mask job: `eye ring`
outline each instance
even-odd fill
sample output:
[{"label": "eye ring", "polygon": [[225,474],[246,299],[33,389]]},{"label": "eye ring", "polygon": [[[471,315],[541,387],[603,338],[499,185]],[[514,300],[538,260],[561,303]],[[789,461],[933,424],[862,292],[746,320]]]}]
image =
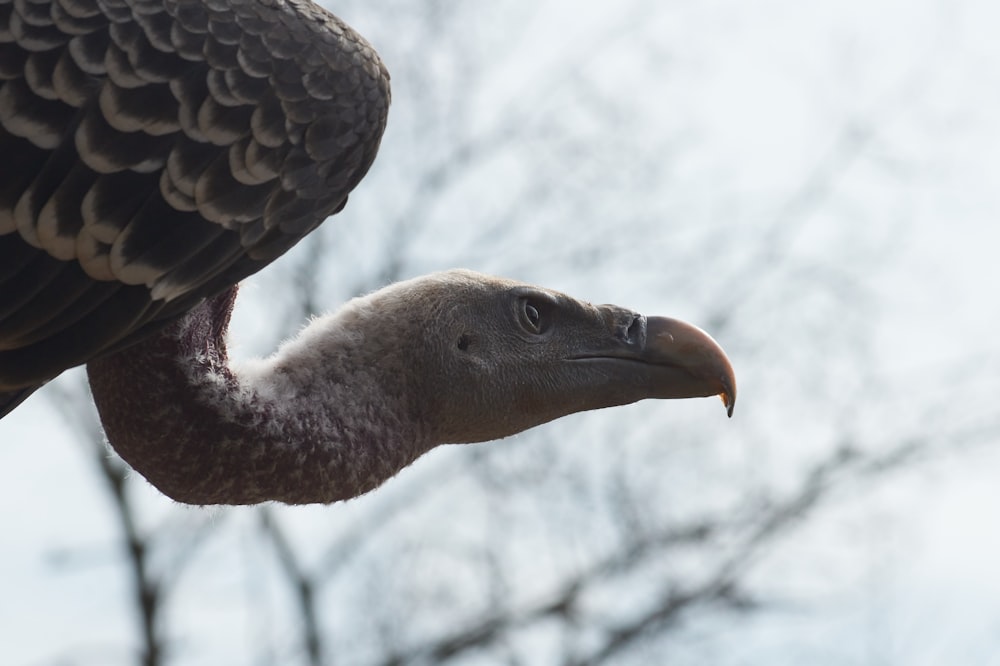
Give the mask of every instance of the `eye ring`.
[{"label": "eye ring", "polygon": [[521,323],[528,332],[535,334],[540,334],[543,328],[542,323],[542,317],[540,309],[528,299],[526,298],[521,300],[520,315]]}]

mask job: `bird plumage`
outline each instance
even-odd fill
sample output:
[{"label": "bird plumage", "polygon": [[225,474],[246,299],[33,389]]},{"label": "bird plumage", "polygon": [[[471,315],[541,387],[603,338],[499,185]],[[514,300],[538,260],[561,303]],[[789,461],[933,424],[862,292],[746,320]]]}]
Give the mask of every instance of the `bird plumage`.
[{"label": "bird plumage", "polygon": [[311,3],[298,1],[108,0],[0,0],[0,247],[0,391],[23,391],[99,354],[118,349],[156,331],[202,300],[266,266],[340,208],[373,161],[384,129],[389,98],[388,74],[372,47],[336,17]]},{"label": "bird plumage", "polygon": [[231,365],[224,338],[236,293],[234,288],[198,306],[152,340],[88,363],[92,392],[110,442],[123,458],[163,492],[178,500],[198,504],[247,504],[273,500],[289,503],[333,502],[369,492],[436,445],[496,440],[575,412],[627,404],[642,399],[723,395],[730,409],[736,396],[732,370],[721,349],[705,333],[676,320],[647,317],[617,306],[588,304],[558,292],[459,269],[415,278],[350,301],[336,312],[316,319],[269,358]]},{"label": "bird plumage", "polygon": [[390,78],[373,48],[337,18],[305,0],[0,0],[0,417],[64,369],[86,362],[92,390],[110,445],[153,484],[177,500],[195,503],[326,502],[352,497],[376,487],[435,445],[500,438],[571,413],[646,399],[722,395],[731,414],[736,384],[725,352],[706,334],[684,322],[641,315],[615,305],[597,306],[537,287],[462,271],[433,275],[385,288],[317,321],[276,356],[238,369],[229,367],[224,340],[238,282],[271,262],[342,207],[375,158],[386,120]]}]

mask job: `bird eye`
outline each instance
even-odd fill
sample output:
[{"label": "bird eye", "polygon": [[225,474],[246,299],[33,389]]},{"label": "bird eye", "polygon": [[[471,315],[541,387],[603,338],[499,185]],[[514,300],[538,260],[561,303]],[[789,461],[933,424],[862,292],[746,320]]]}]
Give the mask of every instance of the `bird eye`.
[{"label": "bird eye", "polygon": [[538,308],[526,299],[522,301],[521,315],[522,321],[526,329],[532,333],[540,333],[542,328],[541,323],[541,316]]}]

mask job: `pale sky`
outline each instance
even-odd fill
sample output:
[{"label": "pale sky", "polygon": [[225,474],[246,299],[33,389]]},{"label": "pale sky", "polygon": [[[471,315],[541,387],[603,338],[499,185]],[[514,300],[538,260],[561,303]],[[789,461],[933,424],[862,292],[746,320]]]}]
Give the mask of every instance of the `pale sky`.
[{"label": "pale sky", "polygon": [[[486,50],[509,39],[517,44],[515,57],[498,58],[477,78],[476,125],[498,126],[512,105],[542,126],[560,112],[597,136],[600,114],[577,116],[551,75],[590,81],[594,91],[615,99],[615,122],[636,127],[638,151],[646,137],[680,136],[663,185],[663,236],[635,243],[642,260],[659,244],[668,262],[676,243],[695,247],[705,227],[751,254],[766,240],[766,224],[795,202],[796,190],[827,161],[846,161],[816,195],[823,201],[785,245],[773,286],[828,270],[866,296],[853,312],[833,310],[824,315],[831,329],[864,320],[873,376],[862,380],[855,365],[844,365],[845,386],[879,391],[880,408],[857,411],[857,432],[872,439],[928,424],[950,434],[984,422],[998,425],[973,450],[943,455],[876,486],[845,487],[834,504],[763,559],[753,575],[763,589],[781,593],[789,602],[743,620],[697,625],[677,648],[673,663],[883,665],[1000,664],[1000,523],[995,519],[1000,500],[1000,418],[996,417],[1000,362],[995,332],[1000,324],[997,212],[1000,208],[1000,5],[988,0],[855,0],[805,3],[783,0],[641,3],[602,6],[551,0],[536,11],[521,7],[469,28]],[[9,665],[128,663],[127,578],[106,545],[117,537],[101,483],[43,392],[0,423],[0,642]],[[232,597],[255,573],[256,555],[240,539],[239,524],[252,521],[247,512],[189,509],[180,520],[223,522],[234,531],[211,546],[185,589],[177,626],[213,623],[213,637],[184,645],[178,664],[248,663],[254,644],[245,638],[261,629]],[[794,390],[771,392],[775,369],[802,352],[771,344],[774,367],[749,363],[735,420],[706,426],[721,437],[744,421],[769,425],[775,440],[766,449],[776,469],[794,468],[809,448],[798,439],[822,404],[783,402]],[[648,274],[624,261],[576,274],[558,274],[559,286],[600,302],[630,298],[628,305],[696,318],[705,312],[698,299],[721,297],[724,285],[706,274],[703,293],[672,294],[658,284],[639,290],[627,276]],[[551,279],[545,267],[502,254],[473,267],[528,279]],[[394,72],[394,113],[380,160],[408,149],[394,144],[394,123],[407,123],[408,80]],[[463,205],[486,201],[503,206],[503,190],[471,175]],[[297,511],[287,516],[301,535],[324,524],[336,507]],[[364,185],[355,193],[340,224],[350,225],[382,195]],[[251,286],[236,325],[269,317],[252,309],[268,300],[267,287]],[[456,228],[456,236],[413,264],[443,269],[465,230]],[[720,406],[663,406],[669,418],[723,418]],[[151,490],[140,499],[151,525],[178,510]],[[595,153],[560,168],[624,164],[629,153]],[[535,230],[539,244],[587,231],[554,225]],[[758,307],[777,322],[798,321],[777,298]],[[261,577],[260,588],[245,598],[269,598],[279,613],[286,600]],[[384,32],[372,37],[390,64],[421,55],[388,49]],[[525,165],[515,157],[492,167],[516,179]],[[803,311],[832,307],[818,297],[794,303]],[[750,470],[758,449],[731,453]],[[442,450],[425,465],[449,465],[452,450]],[[859,136],[863,146],[845,156],[837,152]],[[611,187],[602,206],[615,211]],[[649,151],[667,145],[650,139]]]}]

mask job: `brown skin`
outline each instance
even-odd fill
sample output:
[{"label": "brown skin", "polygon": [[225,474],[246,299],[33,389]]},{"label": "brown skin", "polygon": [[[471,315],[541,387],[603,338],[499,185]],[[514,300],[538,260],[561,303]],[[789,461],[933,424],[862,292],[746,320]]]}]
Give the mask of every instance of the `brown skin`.
[{"label": "brown skin", "polygon": [[552,291],[464,271],[451,271],[400,283],[351,302],[335,314],[315,321],[271,358],[234,372],[229,366],[224,339],[236,290],[204,303],[160,336],[88,364],[92,390],[111,446],[142,475],[175,500],[197,504],[248,504],[271,500],[293,503],[333,502],[369,492],[436,445],[498,439],[575,412],[621,405],[648,398],[677,398],[721,395],[730,411],[736,396],[732,367],[717,343],[695,327],[667,318],[647,318],[615,305],[595,306]]},{"label": "brown skin", "polygon": [[436,360],[421,372],[431,386],[448,387],[432,410],[431,422],[436,424],[434,439],[439,443],[477,442],[498,439],[572,413],[627,404],[640,400],[721,396],[731,417],[736,395],[735,377],[731,364],[720,346],[708,335],[692,325],[674,319],[644,316],[616,305],[595,306],[549,290],[513,283],[508,288],[484,290],[474,298],[464,299],[465,305],[437,319],[422,344],[434,351],[420,356]]}]

